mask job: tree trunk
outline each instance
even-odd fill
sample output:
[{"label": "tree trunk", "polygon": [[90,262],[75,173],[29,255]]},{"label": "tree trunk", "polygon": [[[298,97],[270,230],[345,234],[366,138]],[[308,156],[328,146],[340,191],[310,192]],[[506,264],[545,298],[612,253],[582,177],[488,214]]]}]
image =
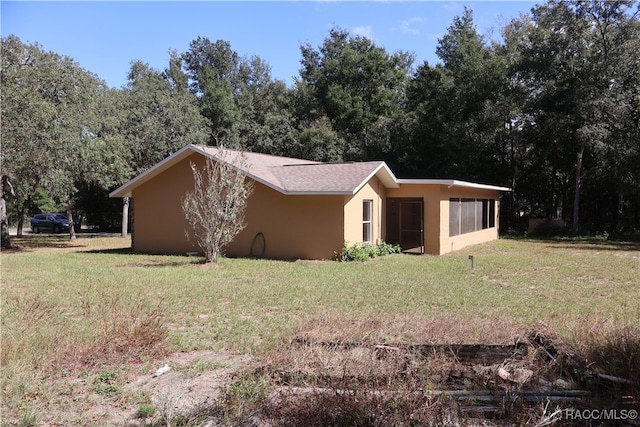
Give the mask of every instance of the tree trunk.
[{"label": "tree trunk", "polygon": [[11,246],[10,236],[8,228],[8,219],[6,207],[5,192],[5,184],[8,180],[6,176],[3,176],[1,180],[0,187],[0,218],[1,248],[10,248]]},{"label": "tree trunk", "polygon": [[25,210],[24,203],[17,212],[18,214],[18,219],[16,237],[22,238],[23,236],[23,230],[25,214]]},{"label": "tree trunk", "polygon": [[67,204],[67,212],[66,212],[69,224],[69,228],[70,240],[76,240],[77,237],[75,231],[75,225],[73,220],[71,199],[68,199]]},{"label": "tree trunk", "polygon": [[580,200],[581,178],[581,169],[584,150],[584,144],[581,144],[577,154],[576,164],[575,181],[574,200],[573,207],[572,230],[572,235],[577,235],[579,228],[579,206]]},{"label": "tree trunk", "polygon": [[558,216],[558,202],[557,200],[561,185],[558,182],[558,176],[557,172],[558,168],[558,157],[557,148],[552,140],[551,142],[553,144],[553,154],[551,176],[551,190],[549,195],[550,197],[547,202],[547,218],[551,218],[556,219]]},{"label": "tree trunk", "polygon": [[122,227],[121,236],[123,237],[127,237],[128,233],[128,225],[129,207],[130,201],[129,197],[124,197],[123,200],[122,222]]}]

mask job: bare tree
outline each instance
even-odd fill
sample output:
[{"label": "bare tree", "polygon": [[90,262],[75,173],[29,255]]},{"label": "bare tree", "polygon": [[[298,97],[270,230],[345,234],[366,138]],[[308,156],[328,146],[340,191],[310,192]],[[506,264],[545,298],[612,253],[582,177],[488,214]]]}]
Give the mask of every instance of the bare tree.
[{"label": "bare tree", "polygon": [[203,170],[199,170],[194,163],[191,163],[195,185],[193,191],[186,194],[182,201],[182,206],[185,217],[191,227],[191,233],[186,231],[187,238],[194,237],[198,246],[203,250],[207,262],[216,262],[223,250],[245,227],[244,216],[247,200],[253,189],[253,182],[246,179],[246,173],[244,169],[246,162],[240,153],[234,155],[233,164],[225,159],[217,161],[208,157]]}]

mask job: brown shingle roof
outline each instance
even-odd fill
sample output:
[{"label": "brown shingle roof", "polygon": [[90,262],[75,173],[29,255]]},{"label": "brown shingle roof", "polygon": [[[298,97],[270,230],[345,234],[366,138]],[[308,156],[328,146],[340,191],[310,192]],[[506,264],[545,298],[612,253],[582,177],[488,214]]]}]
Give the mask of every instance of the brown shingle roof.
[{"label": "brown shingle roof", "polygon": [[290,165],[277,168],[273,170],[274,174],[282,184],[285,191],[289,193],[353,193],[383,165],[383,161],[372,162],[331,164],[299,165]]},{"label": "brown shingle roof", "polygon": [[285,194],[353,194],[367,181],[381,169],[386,167],[383,161],[346,163],[332,164],[270,155],[257,153],[243,152],[206,146],[196,146],[215,159],[229,163],[244,170],[250,177]]}]

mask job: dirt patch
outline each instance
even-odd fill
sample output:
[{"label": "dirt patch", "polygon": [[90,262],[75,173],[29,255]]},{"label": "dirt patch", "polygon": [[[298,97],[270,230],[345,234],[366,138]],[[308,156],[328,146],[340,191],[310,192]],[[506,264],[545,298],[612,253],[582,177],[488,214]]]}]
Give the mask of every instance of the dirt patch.
[{"label": "dirt patch", "polygon": [[[173,425],[177,420],[183,423],[192,420],[210,425],[217,425],[222,415],[218,408],[222,391],[232,382],[234,373],[245,366],[250,362],[250,357],[226,352],[204,351],[173,353],[161,360],[151,364],[132,366],[119,398],[105,399],[96,392],[94,386],[84,399],[91,403],[86,404],[83,419],[99,421],[108,425],[129,426],[158,425]],[[154,413],[146,413],[141,409],[155,407]],[[157,374],[158,368],[165,368],[163,373]],[[76,399],[83,399],[80,395]]]}]

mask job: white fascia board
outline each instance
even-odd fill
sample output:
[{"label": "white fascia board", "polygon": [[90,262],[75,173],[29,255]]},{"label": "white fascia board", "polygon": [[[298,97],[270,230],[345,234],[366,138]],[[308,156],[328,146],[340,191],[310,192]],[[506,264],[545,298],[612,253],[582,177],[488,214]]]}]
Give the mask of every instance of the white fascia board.
[{"label": "white fascia board", "polygon": [[347,191],[325,191],[327,192],[319,191],[285,191],[279,190],[283,195],[296,196],[324,196],[339,195],[343,195],[348,196],[353,195],[357,192]]},{"label": "white fascia board", "polygon": [[382,175],[380,179],[386,188],[398,188],[399,186],[398,181],[385,162],[380,162],[382,163],[358,185],[353,191],[350,195],[355,195],[371,178],[381,173]]},{"label": "white fascia board", "polygon": [[502,191],[511,192],[512,188],[491,185],[475,183],[471,182],[456,180],[444,179],[397,179],[398,184],[408,184],[445,185],[449,187],[462,187],[487,190]]}]

